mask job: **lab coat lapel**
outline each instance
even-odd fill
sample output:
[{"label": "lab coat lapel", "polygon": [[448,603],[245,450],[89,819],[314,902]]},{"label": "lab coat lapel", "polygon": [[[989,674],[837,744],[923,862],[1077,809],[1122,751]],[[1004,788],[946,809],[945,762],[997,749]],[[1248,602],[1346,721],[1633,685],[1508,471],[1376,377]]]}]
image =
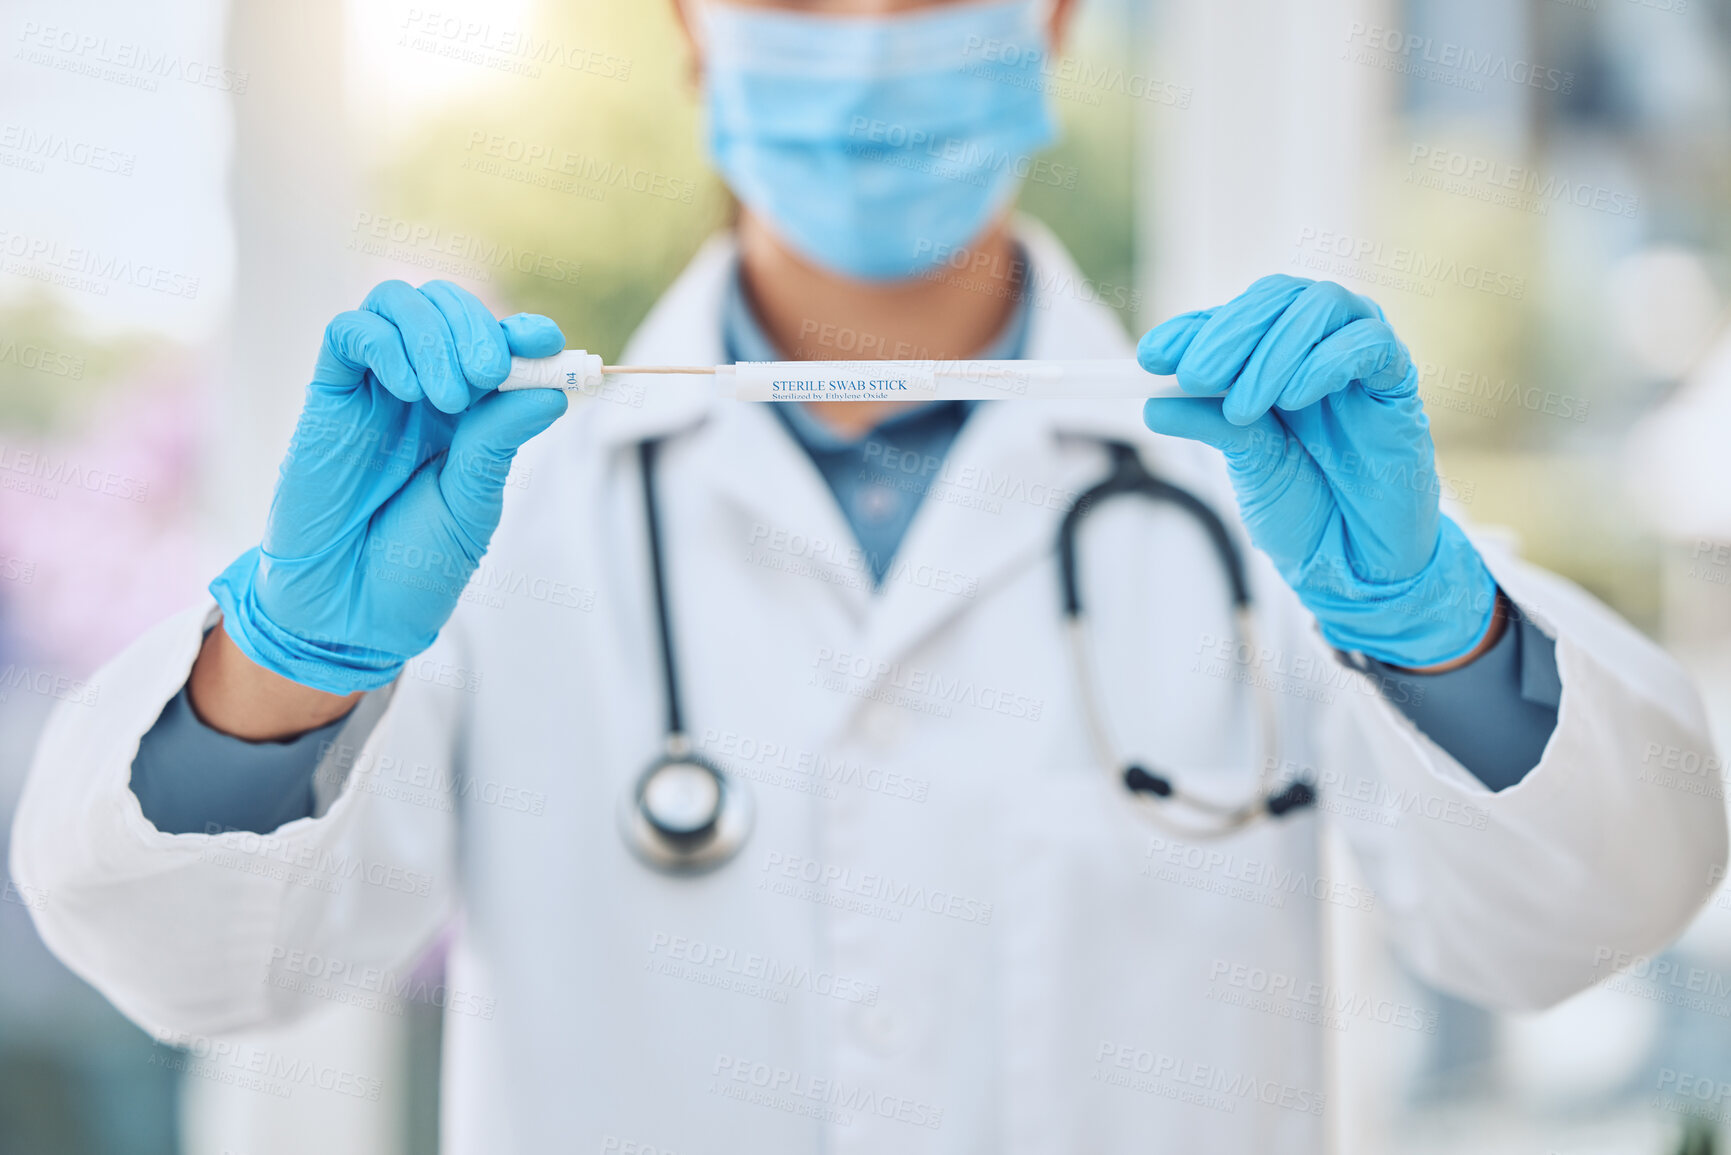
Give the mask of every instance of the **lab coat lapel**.
[{"label": "lab coat lapel", "polygon": [[[889,660],[904,652],[1026,566],[1050,558],[1060,517],[1076,493],[1096,479],[1103,460],[1097,451],[1061,437],[1071,427],[1124,430],[1126,403],[987,403],[963,427],[876,594],[851,530],[820,472],[766,406],[714,401],[708,381],[673,378],[624,379],[628,402],[599,415],[604,439],[619,442],[697,427],[692,447],[716,498],[749,515],[747,538],[737,543],[742,555],[768,545],[760,564],[797,567],[810,574],[869,640],[870,653]],[[720,323],[726,279],[736,252],[729,238],[718,237],[706,245],[645,321],[624,355],[626,361],[713,365],[723,358]],[[1031,358],[1132,357],[1131,345],[1108,312],[1072,293],[1047,288],[1036,292],[1026,353]],[[1016,226],[1044,286],[1079,286],[1086,283],[1061,245],[1039,223],[1023,219]]]},{"label": "lab coat lapel", "polygon": [[697,475],[711,479],[712,497],[744,513],[748,521],[743,538],[734,544],[749,563],[804,575],[838,603],[856,629],[866,620],[871,598],[871,578],[854,535],[821,472],[765,404],[727,404],[717,407],[711,428],[704,430],[693,447]]},{"label": "lab coat lapel", "polygon": [[1099,453],[1062,445],[1048,414],[1036,403],[989,403],[976,410],[953,445],[923,502],[878,592],[867,633],[867,653],[892,662],[1029,565],[1050,559],[1059,522],[1078,490],[1091,482],[1099,469]]},{"label": "lab coat lapel", "polygon": [[[690,447],[713,498],[743,512],[749,520],[736,549],[757,564],[809,574],[857,628],[866,616],[871,583],[852,534],[820,472],[765,405],[717,401],[707,378],[619,377],[616,401],[597,414],[602,441],[617,445],[663,434],[690,434]],[[723,300],[736,249],[725,234],[707,243],[646,319],[624,353],[623,362],[710,365],[724,360],[721,326]]]},{"label": "lab coat lapel", "polygon": [[[1029,564],[1051,564],[1059,522],[1078,493],[1098,480],[1105,461],[1097,447],[1068,435],[1078,432],[1121,436],[1137,426],[1134,402],[1013,402],[983,403],[968,420],[922,504],[882,586],[869,629],[871,655],[892,662]],[[1088,359],[1134,356],[1132,347],[1113,316],[1079,294],[1086,282],[1061,244],[1038,222],[1020,218],[1015,228],[1037,273],[1026,354],[1027,358]]]}]

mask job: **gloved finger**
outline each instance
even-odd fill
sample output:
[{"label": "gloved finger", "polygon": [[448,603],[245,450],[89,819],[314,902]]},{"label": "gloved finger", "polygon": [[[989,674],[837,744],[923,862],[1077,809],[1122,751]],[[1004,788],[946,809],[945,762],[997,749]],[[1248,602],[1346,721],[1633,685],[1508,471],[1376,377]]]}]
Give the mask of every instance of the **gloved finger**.
[{"label": "gloved finger", "polygon": [[1219,398],[1156,398],[1145,401],[1144,423],[1155,432],[1202,442],[1223,452],[1234,467],[1253,470],[1262,465],[1279,462],[1286,452],[1287,433],[1277,419],[1271,416],[1247,426],[1231,422],[1222,413],[1223,401]]},{"label": "gloved finger", "polygon": [[414,403],[424,396],[419,379],[412,367],[397,328],[377,313],[355,310],[339,314],[327,327],[321,352],[310,389],[335,393],[348,393],[358,387],[368,371],[390,393],[401,401]]},{"label": "gloved finger", "polygon": [[469,405],[470,393],[456,355],[455,340],[442,314],[430,299],[404,282],[394,280],[380,283],[368,295],[361,308],[380,315],[397,327],[403,344],[426,398],[438,409],[447,413],[459,413]]},{"label": "gloved finger", "polygon": [[1280,274],[1260,279],[1237,298],[1215,310],[1193,338],[1175,370],[1181,387],[1190,394],[1215,395],[1224,392],[1238,379],[1247,362],[1271,326],[1312,282]]},{"label": "gloved finger", "polygon": [[1303,444],[1273,412],[1247,425],[1234,424],[1223,415],[1221,398],[1157,398],[1145,402],[1144,420],[1155,431],[1196,440],[1221,450],[1226,459],[1241,513],[1254,541],[1283,567],[1308,557],[1335,504],[1329,486]]},{"label": "gloved finger", "polygon": [[1329,405],[1315,405],[1280,416],[1310,453],[1333,492],[1351,546],[1353,568],[1363,579],[1384,582],[1400,579],[1423,569],[1435,544],[1440,484],[1426,418],[1416,396],[1396,400],[1374,397],[1358,388],[1343,391]]},{"label": "gloved finger", "polygon": [[1212,314],[1212,310],[1198,310],[1172,317],[1145,333],[1137,344],[1137,360],[1141,367],[1150,373],[1164,375],[1174,374],[1180,361],[1195,335]]},{"label": "gloved finger", "polygon": [[1228,392],[1224,412],[1230,421],[1246,425],[1282,401],[1293,379],[1314,348],[1333,333],[1356,320],[1375,316],[1375,305],[1335,283],[1323,281],[1308,285],[1273,323]]},{"label": "gloved finger", "polygon": [[457,525],[470,537],[478,549],[484,549],[499,519],[505,481],[518,447],[551,425],[567,408],[568,400],[564,391],[552,389],[530,389],[485,395],[458,422],[440,477],[440,492]]},{"label": "gloved finger", "polygon": [[1367,317],[1350,323],[1318,343],[1297,368],[1277,401],[1282,410],[1301,410],[1359,381],[1371,396],[1389,398],[1410,396],[1417,390],[1416,373],[1407,350],[1384,321]]},{"label": "gloved finger", "polygon": [[438,309],[454,339],[454,351],[464,379],[471,389],[481,393],[495,389],[508,377],[510,366],[510,350],[500,323],[480,300],[471,293],[448,281],[434,280],[422,285],[419,290]]},{"label": "gloved finger", "polygon": [[551,356],[565,350],[565,339],[557,324],[550,318],[539,314],[520,313],[503,319],[500,323],[512,355],[521,357],[534,358]]}]

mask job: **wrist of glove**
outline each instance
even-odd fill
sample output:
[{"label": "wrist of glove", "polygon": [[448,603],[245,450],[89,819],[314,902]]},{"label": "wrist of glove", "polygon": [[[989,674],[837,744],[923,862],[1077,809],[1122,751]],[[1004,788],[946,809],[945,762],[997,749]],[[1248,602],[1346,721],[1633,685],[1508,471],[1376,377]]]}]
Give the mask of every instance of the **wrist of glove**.
[{"label": "wrist of glove", "polygon": [[1491,626],[1497,603],[1497,585],[1475,548],[1453,521],[1445,516],[1440,519],[1436,546],[1428,563],[1413,576],[1391,581],[1358,573],[1351,563],[1344,532],[1338,524],[1330,527],[1318,549],[1300,566],[1282,569],[1282,576],[1317,619],[1325,640],[1339,650],[1360,652],[1387,664],[1411,668],[1423,668],[1447,663],[1472,653]]},{"label": "wrist of glove", "polygon": [[223,627],[233,642],[254,663],[282,677],[317,690],[339,695],[380,688],[394,681],[410,657],[431,645],[437,633],[409,653],[399,653],[346,643],[336,639],[314,640],[290,631],[271,619],[259,602],[260,572],[272,563],[257,546],[236,559],[209,586],[223,614]]}]

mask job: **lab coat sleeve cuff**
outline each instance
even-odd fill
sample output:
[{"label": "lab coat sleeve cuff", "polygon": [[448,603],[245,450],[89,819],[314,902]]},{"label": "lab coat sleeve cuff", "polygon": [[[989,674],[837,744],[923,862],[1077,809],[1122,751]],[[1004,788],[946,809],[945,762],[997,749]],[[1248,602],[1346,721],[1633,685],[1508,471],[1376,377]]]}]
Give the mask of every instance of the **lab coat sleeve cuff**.
[{"label": "lab coat sleeve cuff", "polygon": [[1561,695],[1553,639],[1517,608],[1499,640],[1470,664],[1437,675],[1407,672],[1366,656],[1365,665],[1377,676],[1384,694],[1419,729],[1493,791],[1517,785],[1538,762],[1556,724]]},{"label": "lab coat sleeve cuff", "polygon": [[[167,833],[151,825],[129,785],[140,740],[184,683],[217,609],[208,601],[162,622],[90,678],[88,694],[58,705],[44,731],[13,822],[9,868],[16,886],[34,898],[30,909],[43,940],[68,967],[102,991],[122,1012],[162,1039],[187,1031],[213,1033],[291,1019],[309,1007],[264,980],[281,944],[335,923],[350,926],[348,953],[359,962],[382,953],[381,941],[428,934],[439,896],[431,881],[416,895],[397,895],[344,871],[378,853],[380,817],[366,811],[367,791],[343,787],[353,772],[327,775],[331,787],[314,802],[322,817],[300,817],[271,832]],[[423,863],[442,849],[441,839],[425,836],[445,815],[412,813],[396,826],[422,832],[429,849],[399,850],[400,828],[386,842],[399,876],[431,877]],[[368,694],[347,725],[375,726],[392,693]]]},{"label": "lab coat sleeve cuff", "polygon": [[322,753],[343,723],[343,719],[285,741],[249,742],[209,727],[195,714],[184,687],[167,705],[151,730],[143,736],[132,766],[130,784],[144,814],[157,829],[170,833],[209,833],[224,829],[264,833],[314,812],[314,773]]},{"label": "lab coat sleeve cuff", "polygon": [[1701,704],[1687,676],[1669,656],[1580,589],[1497,551],[1486,550],[1487,563],[1510,598],[1555,644],[1559,694],[1557,722],[1535,766],[1516,785],[1494,792],[1373,688],[1351,696],[1335,722],[1346,727],[1325,746],[1324,792],[1365,768],[1371,807],[1391,811],[1376,822],[1343,818],[1336,824],[1355,847],[1411,964],[1434,984],[1480,1002],[1514,1008],[1541,1008],[1608,976],[1607,958],[1659,950],[1685,927],[1724,871],[1727,833],[1719,783],[1667,780],[1659,772],[1669,750],[1695,750],[1706,765],[1712,748]]}]

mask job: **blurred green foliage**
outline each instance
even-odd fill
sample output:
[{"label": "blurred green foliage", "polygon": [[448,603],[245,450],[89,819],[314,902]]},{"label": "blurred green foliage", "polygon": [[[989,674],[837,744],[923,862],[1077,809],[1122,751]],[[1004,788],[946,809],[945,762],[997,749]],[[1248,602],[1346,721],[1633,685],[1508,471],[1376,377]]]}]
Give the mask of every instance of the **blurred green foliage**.
[{"label": "blurred green foliage", "polygon": [[[1407,150],[1396,145],[1386,153],[1375,234],[1388,250],[1403,249],[1488,272],[1500,291],[1479,291],[1454,283],[1435,283],[1432,296],[1399,289],[1366,290],[1384,309],[1421,368],[1420,383],[1440,465],[1467,521],[1514,532],[1524,558],[1575,580],[1642,628],[1655,629],[1659,614],[1659,559],[1656,544],[1626,500],[1614,459],[1605,455],[1617,440],[1615,395],[1626,383],[1604,362],[1603,342],[1584,340],[1580,316],[1566,317],[1561,328],[1552,312],[1565,291],[1577,296],[1599,291],[1603,285],[1553,285],[1557,214],[1583,211],[1565,204],[1543,213],[1413,184]],[[1426,142],[1466,155],[1497,155],[1496,144],[1474,136],[1431,129]]]},{"label": "blurred green foliage", "polygon": [[[494,306],[542,312],[559,322],[570,343],[614,358],[637,323],[706,237],[725,225],[732,211],[730,196],[708,168],[700,141],[699,99],[686,46],[669,3],[545,5],[536,13],[537,32],[630,61],[627,80],[556,69],[533,80],[504,79],[480,99],[431,118],[408,140],[393,145],[377,177],[378,197],[390,213],[542,258],[542,268],[580,266],[575,279],[558,279],[508,265],[497,270]],[[1022,207],[1048,224],[1072,249],[1087,277],[1118,286],[1133,286],[1131,231],[1132,113],[1127,99],[1108,96],[1097,104],[1059,101],[1066,136],[1048,159],[1076,170],[1074,188],[1034,184],[1024,191]],[[1122,46],[1126,38],[1095,35],[1090,43]]]},{"label": "blurred green foliage", "polygon": [[70,315],[58,297],[41,290],[0,305],[0,428],[31,433],[58,431],[76,426],[109,392],[123,375],[166,347],[165,341],[138,334],[101,338],[90,336]]}]

